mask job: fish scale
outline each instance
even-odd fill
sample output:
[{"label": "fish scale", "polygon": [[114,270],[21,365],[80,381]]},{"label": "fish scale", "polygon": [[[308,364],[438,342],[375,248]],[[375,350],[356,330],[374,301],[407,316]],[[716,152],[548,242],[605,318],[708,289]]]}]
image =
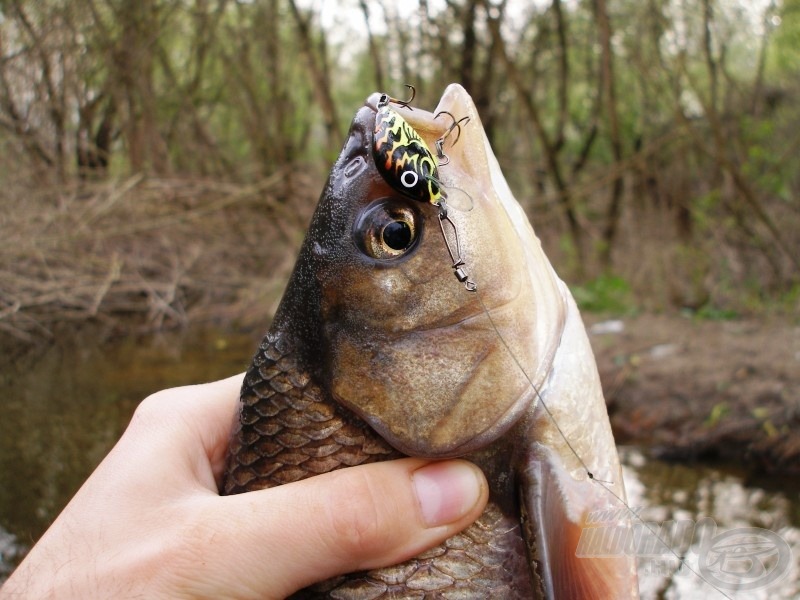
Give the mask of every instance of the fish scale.
[{"label": "fish scale", "polygon": [[363,425],[354,423],[353,417],[344,414],[344,409],[326,400],[321,390],[299,366],[290,353],[282,354],[282,337],[268,335],[261,344],[246,375],[242,393],[238,426],[232,437],[224,492],[230,494],[277,486],[343,467],[375,461],[377,457],[395,457],[399,454],[379,438],[367,441]]},{"label": "fish scale", "polygon": [[512,522],[491,502],[477,522],[440,545],[400,565],[333,579],[296,594],[293,598],[312,598],[325,597],[350,600],[358,598],[396,599],[485,598],[489,595],[511,599],[533,597],[530,587],[523,584],[518,574],[527,569],[527,559],[517,523]]},{"label": "fish scale", "polygon": [[[280,335],[269,334],[262,342],[246,375],[241,398],[240,418],[233,436],[226,471],[224,494],[234,494],[277,486],[338,469],[402,456],[366,426],[360,419],[328,398],[286,350]],[[400,565],[334,578],[297,593],[292,598],[328,598],[340,600],[384,599],[484,598],[488,592],[503,598],[530,598],[532,594],[526,579],[518,575],[528,569],[528,560],[518,521],[508,516],[492,502],[473,525],[440,545]]]}]

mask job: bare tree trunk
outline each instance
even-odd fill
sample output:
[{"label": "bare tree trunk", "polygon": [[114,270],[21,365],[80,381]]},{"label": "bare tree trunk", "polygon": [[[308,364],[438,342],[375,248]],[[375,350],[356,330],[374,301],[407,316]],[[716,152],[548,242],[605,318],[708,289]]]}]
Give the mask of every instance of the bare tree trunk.
[{"label": "bare tree trunk", "polygon": [[324,59],[316,56],[313,49],[314,45],[309,26],[309,17],[304,17],[298,8],[295,0],[289,0],[291,11],[296,23],[302,52],[305,56],[308,68],[312,78],[314,94],[321,109],[328,136],[328,148],[334,151],[340,143],[342,136],[340,130],[336,107],[332,96],[328,65]]},{"label": "bare tree trunk", "polygon": [[[729,175],[740,196],[756,217],[766,227],[778,248],[785,254],[795,268],[800,272],[800,258],[792,250],[783,237],[779,229],[760,200],[756,192],[749,182],[736,161],[729,156],[730,144],[726,143],[725,132],[714,100],[717,93],[716,87],[712,85],[710,100],[704,106],[705,114],[708,120],[714,145],[713,149],[707,148],[705,142],[697,133],[682,110],[678,111],[679,117],[700,148],[714,159],[718,168]],[[706,63],[709,71],[709,77],[712,82],[716,81],[717,65],[712,53],[712,45],[710,39],[712,12],[709,0],[704,0],[704,27],[706,43],[704,45]],[[759,241],[759,245],[769,262],[774,265],[778,264],[775,258],[771,256],[772,247]]]},{"label": "bare tree trunk", "polygon": [[476,58],[476,52],[477,38],[475,26],[475,22],[477,15],[477,8],[478,0],[467,0],[466,5],[463,9],[462,27],[463,29],[463,38],[461,55],[460,76],[461,83],[470,94],[476,93],[474,78]]},{"label": "bare tree trunk", "polygon": [[770,21],[776,7],[775,0],[772,0],[765,9],[763,14],[762,21],[763,33],[759,49],[756,74],[752,89],[750,110],[752,115],[757,117],[760,116],[763,99],[764,85],[764,76],[766,65],[767,53],[772,26]]},{"label": "bare tree trunk", "polygon": [[385,85],[382,65],[383,61],[382,53],[379,51],[370,23],[370,17],[369,8],[366,0],[361,0],[359,2],[364,18],[367,33],[368,45],[372,62],[377,90],[386,90]]},{"label": "bare tree trunk", "polygon": [[[4,113],[0,119],[0,125],[14,134],[33,157],[50,168],[56,164],[56,159],[41,136],[37,127],[30,123],[21,109],[18,105],[13,93],[14,89],[6,70],[6,62],[3,58],[0,62],[0,108]],[[0,36],[0,55],[4,58],[6,54],[4,41]]]},{"label": "bare tree trunk", "polygon": [[412,69],[412,58],[416,52],[412,49],[414,47],[410,40],[409,32],[403,24],[402,20],[397,13],[398,5],[395,4],[395,9],[389,22],[390,28],[396,32],[397,44],[397,53],[399,57],[400,70],[403,83],[408,84],[416,80],[416,74],[420,72],[419,69]]},{"label": "bare tree trunk", "polygon": [[703,39],[704,53],[709,77],[710,93],[710,97],[709,104],[712,111],[716,112],[718,108],[718,86],[719,81],[717,63],[714,57],[713,48],[713,41],[711,28],[713,21],[713,15],[712,0],[702,0],[703,8],[703,20],[704,24],[703,33]]},{"label": "bare tree trunk", "polygon": [[[543,152],[548,169],[548,173],[554,184],[560,205],[567,221],[571,239],[576,251],[578,272],[580,276],[585,268],[583,249],[583,233],[578,220],[577,212],[571,190],[562,172],[562,168],[559,158],[559,149],[553,144],[545,127],[537,106],[530,92],[526,88],[521,74],[517,65],[510,57],[501,33],[498,19],[489,19],[490,30],[497,47],[498,54],[502,61],[511,84],[515,90],[528,118],[531,122]],[[484,1],[484,6],[489,10]]]},{"label": "bare tree trunk", "polygon": [[43,82],[45,87],[43,100],[46,105],[49,118],[54,130],[54,163],[59,181],[64,181],[66,177],[66,109],[65,86],[56,81],[57,76],[53,72],[53,66],[51,62],[55,57],[48,54],[43,40],[32,23],[19,0],[13,0],[13,7],[15,16],[30,38],[41,69]]},{"label": "bare tree trunk", "polygon": [[[495,38],[492,35],[488,41],[488,48],[477,87],[473,96],[484,126],[485,132],[490,143],[494,144],[496,127],[498,120],[498,111],[496,105],[498,95],[494,91],[494,85],[496,73],[496,62],[498,58],[498,46]],[[500,21],[505,13],[506,0],[502,0],[499,4],[495,5],[496,12],[495,16],[489,13],[485,14],[488,21],[494,19]]]},{"label": "bare tree trunk", "polygon": [[616,240],[619,217],[620,216],[624,182],[622,172],[622,166],[623,154],[619,123],[613,56],[611,45],[612,32],[605,0],[595,0],[594,6],[600,40],[602,60],[601,76],[605,101],[609,140],[615,165],[610,197],[603,236],[604,243],[601,249],[601,263],[606,268],[610,268],[614,244]]},{"label": "bare tree trunk", "polygon": [[565,131],[568,118],[569,100],[569,79],[570,75],[567,36],[567,25],[562,8],[561,0],[553,0],[552,7],[555,13],[559,55],[558,101],[558,120],[556,138],[554,144],[555,150],[560,150],[565,141]]},{"label": "bare tree trunk", "polygon": [[116,109],[113,99],[104,94],[99,94],[93,101],[83,104],[79,107],[79,119],[76,132],[76,159],[78,174],[81,179],[95,179],[105,176],[110,159]]},{"label": "bare tree trunk", "polygon": [[154,80],[155,62],[160,33],[166,20],[166,11],[170,10],[169,5],[160,5],[157,0],[140,0],[140,2],[115,4],[109,0],[105,0],[106,10],[111,14],[121,33],[117,34],[116,29],[106,26],[93,0],[88,4],[94,16],[95,31],[106,54],[109,72],[108,89],[114,94],[114,102],[119,112],[122,134],[125,141],[130,165],[132,171],[153,171],[162,175],[170,170],[167,145],[160,131],[157,97]]}]

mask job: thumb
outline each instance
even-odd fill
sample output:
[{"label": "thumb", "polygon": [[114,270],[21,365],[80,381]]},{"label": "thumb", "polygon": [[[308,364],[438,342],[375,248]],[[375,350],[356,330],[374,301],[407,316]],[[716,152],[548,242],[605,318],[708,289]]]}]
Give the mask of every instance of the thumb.
[{"label": "thumb", "polygon": [[348,468],[275,488],[217,499],[225,512],[225,518],[212,520],[222,525],[215,535],[210,561],[230,576],[225,593],[265,596],[283,597],[303,587],[339,574],[396,564],[427,550],[468,526],[482,513],[488,498],[488,486],[482,473],[474,464],[461,460],[434,462],[409,458]]}]

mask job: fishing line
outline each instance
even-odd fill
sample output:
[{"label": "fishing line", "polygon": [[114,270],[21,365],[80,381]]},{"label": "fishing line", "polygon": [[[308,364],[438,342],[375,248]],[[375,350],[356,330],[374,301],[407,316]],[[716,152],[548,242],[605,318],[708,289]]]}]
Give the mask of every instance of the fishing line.
[{"label": "fishing line", "polygon": [[[456,136],[453,145],[460,139],[462,126],[470,121],[469,115],[458,119],[447,111],[440,111],[434,118],[447,114],[453,122],[435,142],[436,156],[431,153],[418,133],[395,111],[389,108],[389,103],[411,109],[409,105],[415,96],[415,88],[407,84],[412,96],[407,100],[400,100],[383,93],[377,103],[374,156],[378,170],[390,185],[411,198],[429,202],[438,208],[439,227],[452,264],[454,275],[467,291],[477,294],[479,302],[495,333],[537,397],[548,417],[564,442],[583,468],[589,480],[596,483],[625,507],[630,514],[637,520],[688,570],[727,599],[733,600],[694,569],[657,533],[634,511],[626,501],[611,488],[614,483],[596,478],[558,423],[539,390],[498,329],[474,282],[470,279],[465,267],[457,226],[450,218],[448,212],[448,195],[438,177],[438,167],[447,165],[451,160],[444,152],[444,143],[455,130]],[[406,160],[406,155],[413,157],[429,168],[430,172],[409,167],[412,163]],[[416,187],[421,177],[426,179],[428,185],[421,189],[422,197],[418,197]],[[402,164],[394,155],[398,143],[404,151]],[[470,201],[467,210],[472,208],[472,198],[464,192]],[[390,138],[396,141],[388,145]],[[397,169],[403,171],[398,176]]]},{"label": "fishing line", "polygon": [[[595,480],[594,475],[577,452],[557,422],[554,416],[545,402],[538,388],[534,383],[506,341],[500,333],[483,300],[481,293],[476,290],[475,291],[482,308],[488,319],[494,331],[510,356],[531,387],[545,411],[560,435],[570,450],[585,470],[590,480]],[[607,481],[603,483],[613,484],[613,482]],[[596,481],[603,481],[598,479]]]},{"label": "fishing line", "polygon": [[475,290],[480,304],[483,310],[486,315],[493,330],[520,371],[537,397],[543,408],[565,443],[586,472],[587,476],[591,480],[613,485],[613,482],[596,479],[594,475],[588,466],[575,449],[558,423],[543,398],[538,388],[534,383],[506,341],[500,333],[491,315],[482,298],[481,293]]},{"label": "fishing line", "polygon": [[500,332],[483,300],[482,295],[477,287],[473,290],[469,290],[475,293],[482,308],[493,330],[515,364],[525,378],[541,404],[548,417],[569,449],[584,469],[590,481],[597,483],[603,489],[625,507],[632,516],[647,529],[649,533],[677,559],[680,564],[713,589],[729,600],[734,600],[728,595],[709,581],[699,572],[686,562],[685,558],[678,554],[627,502],[609,486],[614,485],[613,482],[596,478],[586,463],[578,453],[556,420],[539,390],[525,369]]}]

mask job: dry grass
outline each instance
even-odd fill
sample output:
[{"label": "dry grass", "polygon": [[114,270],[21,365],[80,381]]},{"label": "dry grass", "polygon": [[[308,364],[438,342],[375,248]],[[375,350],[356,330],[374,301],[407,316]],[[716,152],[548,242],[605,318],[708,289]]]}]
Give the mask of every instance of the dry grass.
[{"label": "dry grass", "polygon": [[290,269],[321,186],[294,171],[290,177],[283,171],[250,186],[195,179],[155,179],[138,176],[123,180],[92,184],[83,183],[47,188],[34,184],[5,185],[0,194],[0,332],[28,342],[53,336],[53,327],[60,322],[96,320],[121,329],[156,329],[210,319],[228,321],[270,318]]}]

